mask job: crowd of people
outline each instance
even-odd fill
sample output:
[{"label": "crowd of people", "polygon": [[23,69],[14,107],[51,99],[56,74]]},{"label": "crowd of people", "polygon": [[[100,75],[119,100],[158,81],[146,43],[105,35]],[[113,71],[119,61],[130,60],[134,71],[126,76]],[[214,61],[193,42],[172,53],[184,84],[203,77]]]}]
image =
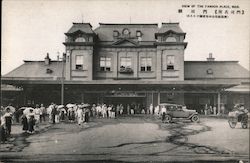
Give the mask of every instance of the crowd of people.
[{"label": "crowd of people", "polygon": [[[5,141],[11,134],[11,127],[14,120],[18,124],[21,119],[22,128],[24,132],[32,134],[35,130],[39,128],[40,123],[44,122],[48,122],[53,124],[61,122],[77,123],[79,125],[90,122],[90,117],[95,118],[116,118],[122,115],[127,114],[148,114],[155,115],[156,117],[164,119],[167,109],[159,105],[154,107],[151,103],[148,108],[137,105],[129,105],[129,104],[124,107],[123,104],[119,104],[115,105],[102,103],[103,104],[92,104],[92,105],[81,103],[83,104],[77,104],[57,105],[55,103],[51,103],[47,108],[42,104],[38,105],[38,104],[33,107],[23,107],[16,109],[10,105],[5,108],[1,107],[0,112],[0,140]],[[216,108],[206,105],[204,111],[205,115],[216,113]],[[224,112],[224,108],[222,107],[222,113]]]},{"label": "crowd of people", "polygon": [[[1,136],[0,134],[1,141],[5,141],[11,134],[11,127],[13,122],[20,123],[22,124],[22,128],[24,132],[32,134],[35,130],[39,128],[40,123],[44,122],[48,122],[53,124],[61,122],[77,123],[79,125],[89,122],[90,117],[97,118],[116,118],[121,115],[126,114],[134,114],[138,113],[139,106],[132,105],[128,105],[125,107],[121,104],[114,105],[110,104],[109,105],[104,103],[100,104],[95,104],[91,105],[82,103],[83,104],[76,104],[58,105],[54,104],[56,103],[51,103],[47,108],[42,104],[38,105],[38,104],[33,107],[22,107],[17,109],[10,105],[6,107],[1,107],[0,112],[0,130]],[[158,114],[159,110],[159,106],[155,109],[151,103],[149,109],[141,108],[139,112],[141,114]]]}]

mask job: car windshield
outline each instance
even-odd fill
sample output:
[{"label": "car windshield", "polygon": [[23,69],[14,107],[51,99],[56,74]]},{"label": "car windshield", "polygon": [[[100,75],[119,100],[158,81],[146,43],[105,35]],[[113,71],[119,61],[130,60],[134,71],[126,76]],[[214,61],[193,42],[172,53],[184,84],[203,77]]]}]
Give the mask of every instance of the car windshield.
[{"label": "car windshield", "polygon": [[187,109],[186,106],[182,106],[182,109],[185,111],[189,110]]}]

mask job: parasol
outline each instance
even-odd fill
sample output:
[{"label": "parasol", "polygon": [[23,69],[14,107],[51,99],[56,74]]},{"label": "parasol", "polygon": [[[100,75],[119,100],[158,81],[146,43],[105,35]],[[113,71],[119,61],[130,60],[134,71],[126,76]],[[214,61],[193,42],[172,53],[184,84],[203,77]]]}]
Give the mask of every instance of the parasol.
[{"label": "parasol", "polygon": [[14,113],[16,109],[12,106],[8,106],[5,108],[5,112],[7,109],[10,109],[10,112]]},{"label": "parasol", "polygon": [[70,108],[75,106],[75,104],[70,104],[70,103],[65,106],[68,108]]},{"label": "parasol", "polygon": [[56,107],[59,109],[63,109],[64,107],[64,105],[60,105]]},{"label": "parasol", "polygon": [[25,115],[31,112],[30,111],[30,110],[34,110],[34,108],[30,107],[26,107],[28,108],[24,109],[23,114],[25,114]]},{"label": "parasol", "polygon": [[24,110],[28,107],[22,107],[20,108],[18,109],[20,110]]},{"label": "parasol", "polygon": [[83,104],[82,107],[89,107],[91,105],[87,104]]}]

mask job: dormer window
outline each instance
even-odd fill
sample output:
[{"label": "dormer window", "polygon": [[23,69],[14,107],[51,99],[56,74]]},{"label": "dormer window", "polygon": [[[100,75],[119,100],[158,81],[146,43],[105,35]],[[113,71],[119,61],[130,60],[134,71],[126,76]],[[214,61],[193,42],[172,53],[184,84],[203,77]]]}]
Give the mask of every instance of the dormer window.
[{"label": "dormer window", "polygon": [[141,37],[142,35],[141,31],[136,31],[136,37]]},{"label": "dormer window", "polygon": [[86,42],[86,39],[83,37],[77,37],[75,40],[75,42]]},{"label": "dormer window", "polygon": [[119,36],[119,32],[117,31],[113,31],[113,35],[114,37],[118,37]]}]

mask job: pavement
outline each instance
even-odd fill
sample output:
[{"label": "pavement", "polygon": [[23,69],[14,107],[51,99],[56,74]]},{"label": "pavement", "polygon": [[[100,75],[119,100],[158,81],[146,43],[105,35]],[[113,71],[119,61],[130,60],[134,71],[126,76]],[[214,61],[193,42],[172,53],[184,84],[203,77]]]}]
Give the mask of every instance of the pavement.
[{"label": "pavement", "polygon": [[204,162],[239,162],[241,159],[244,163],[249,160],[249,129],[242,129],[239,124],[235,129],[231,129],[228,124],[226,119],[210,118],[206,118],[202,117],[199,123],[194,123],[184,120],[176,120],[172,123],[163,123],[158,119],[152,116],[140,115],[122,117],[115,119],[94,119],[90,122],[80,126],[74,123],[62,123],[50,126],[44,131],[27,137],[23,136],[19,137],[14,141],[17,147],[5,152],[0,152],[0,161],[28,162],[32,161],[41,162]]},{"label": "pavement", "polygon": [[47,122],[42,122],[44,123],[40,123],[39,128],[35,127],[35,132],[31,134],[27,133],[22,130],[22,125],[18,123],[14,123],[12,126],[12,130],[11,135],[7,140],[6,142],[0,144],[0,152],[16,152],[21,151],[21,145],[17,142],[24,140],[30,136],[35,135],[40,133],[45,132],[48,130],[51,125],[51,124]]}]

